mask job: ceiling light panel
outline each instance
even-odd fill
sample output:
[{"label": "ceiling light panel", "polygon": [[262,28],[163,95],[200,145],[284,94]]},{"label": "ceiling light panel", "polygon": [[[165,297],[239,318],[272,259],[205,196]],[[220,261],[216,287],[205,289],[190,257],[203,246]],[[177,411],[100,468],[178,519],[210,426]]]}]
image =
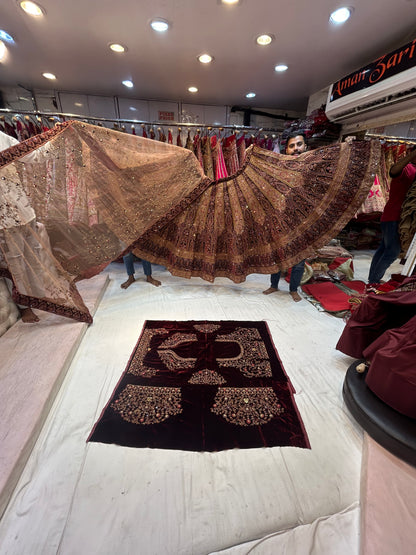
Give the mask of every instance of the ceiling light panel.
[{"label": "ceiling light panel", "polygon": [[213,57],[210,55],[206,53],[205,53],[198,56],[198,60],[202,63],[205,64],[207,64],[213,61]]},{"label": "ceiling light panel", "polygon": [[150,27],[151,25],[152,29],[158,32],[164,32],[168,30],[169,28],[169,24],[167,20],[160,18],[154,18],[150,23]]},{"label": "ceiling light panel", "polygon": [[0,30],[0,40],[7,43],[12,44],[15,42],[13,38],[10,34],[3,30]]},{"label": "ceiling light panel", "polygon": [[2,40],[0,40],[0,62],[4,60],[7,51],[6,46]]},{"label": "ceiling light panel", "polygon": [[36,3],[31,1],[25,0],[21,0],[19,4],[22,10],[29,15],[37,17],[43,16],[46,13],[43,7]]},{"label": "ceiling light panel", "polygon": [[115,52],[120,53],[125,52],[127,51],[127,47],[124,46],[124,45],[117,43],[110,43],[109,46],[110,49]]},{"label": "ceiling light panel", "polygon": [[257,44],[261,46],[266,46],[270,44],[274,40],[274,36],[269,34],[264,34],[257,36],[256,41]]},{"label": "ceiling light panel", "polygon": [[342,7],[338,9],[331,13],[330,18],[330,22],[338,25],[341,24],[345,23],[350,17],[352,12],[352,8],[346,7]]}]

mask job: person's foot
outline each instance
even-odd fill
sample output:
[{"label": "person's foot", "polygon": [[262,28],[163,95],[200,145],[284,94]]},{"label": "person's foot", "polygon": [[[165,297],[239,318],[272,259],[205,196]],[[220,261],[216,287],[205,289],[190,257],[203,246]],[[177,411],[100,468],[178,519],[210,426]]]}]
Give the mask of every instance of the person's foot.
[{"label": "person's foot", "polygon": [[31,308],[25,308],[21,309],[21,317],[23,322],[26,323],[32,323],[39,322],[39,317],[33,312]]},{"label": "person's foot", "polygon": [[161,283],[160,281],[155,279],[151,276],[147,276],[147,282],[152,284],[153,285],[157,287],[161,285]]},{"label": "person's foot", "polygon": [[263,294],[268,295],[277,291],[278,291],[278,288],[270,287],[264,291],[263,290]]},{"label": "person's foot", "polygon": [[127,280],[121,284],[121,288],[126,289],[132,284],[135,280],[134,276],[129,276]]},{"label": "person's foot", "polygon": [[302,300],[302,298],[298,293],[297,291],[292,291],[294,292],[290,292],[290,294],[292,298],[295,302],[298,302]]}]

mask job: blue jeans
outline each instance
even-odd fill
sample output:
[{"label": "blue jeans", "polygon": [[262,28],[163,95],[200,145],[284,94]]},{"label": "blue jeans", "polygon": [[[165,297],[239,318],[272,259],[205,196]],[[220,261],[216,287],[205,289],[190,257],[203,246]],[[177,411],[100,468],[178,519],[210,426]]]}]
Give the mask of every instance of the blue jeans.
[{"label": "blue jeans", "polygon": [[[291,268],[291,273],[289,287],[289,291],[293,292],[297,291],[301,281],[303,274],[304,270],[305,260],[303,260]],[[271,275],[271,287],[277,289],[281,274],[281,272]]]},{"label": "blue jeans", "polygon": [[401,249],[400,238],[398,230],[399,221],[388,221],[386,222],[381,222],[381,226],[382,238],[381,243],[374,255],[371,262],[368,279],[369,283],[379,283],[391,263],[395,261],[399,254]]},{"label": "blue jeans", "polygon": [[[135,272],[134,267],[134,262],[141,260],[131,252],[124,256],[123,255],[123,260],[128,276],[133,276]],[[147,276],[151,276],[152,272],[151,263],[141,259],[144,273]]]}]

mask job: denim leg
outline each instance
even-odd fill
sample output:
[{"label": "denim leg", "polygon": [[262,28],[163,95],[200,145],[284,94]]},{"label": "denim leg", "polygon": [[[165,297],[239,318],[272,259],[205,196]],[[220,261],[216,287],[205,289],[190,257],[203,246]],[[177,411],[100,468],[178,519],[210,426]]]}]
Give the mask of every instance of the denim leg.
[{"label": "denim leg", "polygon": [[383,256],[385,249],[384,242],[383,237],[378,248],[375,252],[372,259],[369,271],[368,282],[371,283],[378,283],[381,278],[378,277],[379,272],[377,271],[377,267],[379,263]]},{"label": "denim leg", "polygon": [[280,278],[281,272],[277,272],[279,273],[271,274],[271,287],[275,289],[278,289],[278,285]]},{"label": "denim leg", "polygon": [[389,266],[395,261],[399,254],[401,249],[400,238],[398,230],[398,226],[399,222],[394,221],[392,222],[381,222],[382,239],[379,247],[373,257],[370,268],[368,279],[369,283],[379,283]]},{"label": "denim leg", "polygon": [[142,263],[144,274],[147,276],[151,276],[152,274],[152,270],[151,263],[148,261],[142,259]]},{"label": "denim leg", "polygon": [[303,260],[291,268],[291,273],[289,287],[289,291],[292,292],[298,291],[297,290],[301,282],[304,270],[305,260]]},{"label": "denim leg", "polygon": [[123,263],[124,261],[126,271],[128,276],[133,276],[135,272],[134,267],[134,261],[136,261],[139,259],[131,252],[123,256]]}]

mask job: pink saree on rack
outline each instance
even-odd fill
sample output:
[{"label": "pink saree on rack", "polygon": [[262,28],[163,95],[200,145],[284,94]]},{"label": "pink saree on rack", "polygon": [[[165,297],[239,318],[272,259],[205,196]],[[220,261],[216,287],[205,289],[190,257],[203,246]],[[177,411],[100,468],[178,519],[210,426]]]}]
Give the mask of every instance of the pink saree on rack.
[{"label": "pink saree on rack", "polygon": [[[3,273],[13,279],[15,300],[19,303],[88,322],[93,321],[74,284],[98,273],[113,260],[129,250],[154,263],[162,264],[174,275],[185,277],[198,276],[211,282],[219,275],[241,283],[249,273],[271,273],[289,267],[324,245],[349,221],[366,196],[373,182],[380,156],[380,145],[375,141],[345,143],[310,151],[296,158],[273,153],[254,146],[248,149],[243,167],[233,176],[214,182],[204,175],[200,164],[192,152],[172,145],[79,122],[67,122],[0,153],[0,245]],[[33,212],[34,218],[27,215],[28,204]]]}]

